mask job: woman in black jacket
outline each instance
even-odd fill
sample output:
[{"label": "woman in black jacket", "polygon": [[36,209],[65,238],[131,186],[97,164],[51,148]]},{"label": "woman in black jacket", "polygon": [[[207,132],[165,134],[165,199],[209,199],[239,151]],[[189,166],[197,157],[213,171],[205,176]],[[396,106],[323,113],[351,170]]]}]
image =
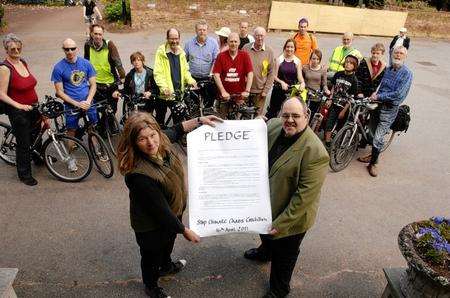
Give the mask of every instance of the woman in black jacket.
[{"label": "woman in black jacket", "polygon": [[118,160],[120,173],[125,176],[125,182],[129,190],[131,225],[135,233],[137,243],[140,249],[142,277],[146,294],[151,297],[168,297],[158,285],[158,278],[162,276],[179,272],[186,264],[186,260],[172,261],[171,255],[177,234],[181,234],[188,240],[195,243],[201,240],[195,232],[184,226],[181,219],[186,206],[186,189],[182,162],[173,149],[170,142],[181,139],[184,133],[192,130],[202,124],[214,125],[213,121],[221,121],[213,115],[191,119],[163,132],[153,117],[149,113],[138,112],[129,117],[127,121],[119,143],[118,152]]},{"label": "woman in black jacket", "polygon": [[154,95],[160,94],[156,83],[154,79],[153,70],[145,65],[145,57],[140,51],[132,53],[129,60],[132,63],[133,67],[127,75],[126,75],[124,84],[123,93],[131,97],[142,96],[147,100],[143,110],[152,114],[155,110],[155,116],[159,124],[163,124],[166,111],[166,106],[158,99],[151,96]]}]

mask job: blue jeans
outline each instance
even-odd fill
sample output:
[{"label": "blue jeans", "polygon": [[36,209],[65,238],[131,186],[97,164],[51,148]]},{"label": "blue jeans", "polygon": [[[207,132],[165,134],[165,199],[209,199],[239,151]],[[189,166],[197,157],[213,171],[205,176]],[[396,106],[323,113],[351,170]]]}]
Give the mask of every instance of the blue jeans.
[{"label": "blue jeans", "polygon": [[373,140],[373,147],[379,151],[383,148],[384,144],[384,136],[389,132],[390,128],[396,117],[398,112],[399,106],[388,106],[385,104],[381,106],[379,113],[379,121],[377,126],[375,132]]}]

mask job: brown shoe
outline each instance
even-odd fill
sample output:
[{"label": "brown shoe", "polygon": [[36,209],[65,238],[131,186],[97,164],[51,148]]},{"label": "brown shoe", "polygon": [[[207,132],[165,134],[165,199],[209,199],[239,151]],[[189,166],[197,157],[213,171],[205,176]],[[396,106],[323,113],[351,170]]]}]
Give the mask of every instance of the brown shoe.
[{"label": "brown shoe", "polygon": [[369,164],[367,167],[369,174],[373,177],[377,177],[378,175],[378,170],[376,165],[374,164]]},{"label": "brown shoe", "polygon": [[363,157],[359,157],[357,160],[364,163],[369,163],[371,160],[371,154],[370,154],[367,156]]}]

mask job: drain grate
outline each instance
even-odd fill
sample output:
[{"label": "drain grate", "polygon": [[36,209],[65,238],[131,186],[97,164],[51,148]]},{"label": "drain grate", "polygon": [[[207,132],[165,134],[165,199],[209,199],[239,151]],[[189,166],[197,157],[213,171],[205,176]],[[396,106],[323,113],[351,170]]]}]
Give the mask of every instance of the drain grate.
[{"label": "drain grate", "polygon": [[416,63],[417,63],[424,66],[437,66],[436,64],[426,61],[416,61]]}]

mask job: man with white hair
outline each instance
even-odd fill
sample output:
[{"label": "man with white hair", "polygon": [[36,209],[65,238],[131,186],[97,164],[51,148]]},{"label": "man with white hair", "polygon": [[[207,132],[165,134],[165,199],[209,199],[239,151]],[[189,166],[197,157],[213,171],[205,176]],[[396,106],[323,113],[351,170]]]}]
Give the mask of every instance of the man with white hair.
[{"label": "man with white hair", "polygon": [[266,97],[273,85],[275,60],[273,50],[265,44],[266,30],[262,27],[256,27],[254,31],[255,42],[247,44],[242,49],[248,53],[252,61],[254,77],[250,91],[249,102],[253,105],[258,108],[258,115],[262,115]]},{"label": "man with white hair", "polygon": [[407,50],[404,46],[400,46],[396,48],[395,47],[392,59],[392,64],[386,71],[380,84],[378,91],[371,96],[372,100],[380,102],[379,107],[378,122],[373,139],[372,150],[372,155],[359,159],[362,162],[368,162],[369,164],[367,168],[370,175],[374,177],[378,175],[377,163],[380,152],[384,145],[384,137],[389,130],[397,115],[400,105],[405,99],[410,89],[413,76],[412,72],[404,63],[407,56]]},{"label": "man with white hair", "polygon": [[352,46],[353,38],[353,32],[344,32],[342,39],[342,45],[337,47],[334,49],[329,61],[329,66],[328,70],[329,74],[329,77],[332,77],[336,72],[344,70],[344,65],[345,59],[348,55],[352,55],[358,58],[360,61],[363,57],[359,51]]}]

